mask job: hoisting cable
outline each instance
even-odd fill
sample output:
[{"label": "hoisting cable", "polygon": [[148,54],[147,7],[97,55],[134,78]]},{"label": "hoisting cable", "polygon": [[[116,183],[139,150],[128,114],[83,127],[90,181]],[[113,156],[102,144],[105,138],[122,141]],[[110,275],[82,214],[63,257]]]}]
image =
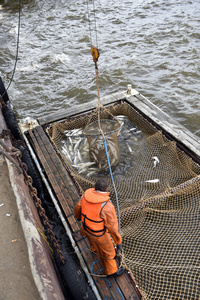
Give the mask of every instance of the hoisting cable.
[{"label": "hoisting cable", "polygon": [[[93,44],[92,37],[92,33],[91,24],[90,15],[89,4],[89,0],[87,0],[87,8],[88,18],[89,28],[90,38],[91,48]],[[94,0],[93,1],[93,6],[94,22],[94,29],[95,31],[96,45],[98,49],[98,43],[97,32],[96,17],[96,11],[95,4]]]},{"label": "hoisting cable", "polygon": [[[97,47],[92,46],[91,27],[90,15],[88,1],[90,0],[87,0],[87,6],[88,14],[89,26],[91,45],[91,49],[90,51],[93,58],[93,61],[95,64],[96,79],[98,96],[98,104],[95,110],[89,119],[83,131],[84,131],[87,126],[92,118],[92,117],[97,111],[98,115],[98,124],[100,132],[101,133],[103,137],[103,141],[107,159],[111,178],[115,194],[116,200],[118,219],[119,235],[121,232],[120,213],[119,208],[119,204],[117,192],[115,185],[112,171],[109,157],[108,152],[106,139],[100,123],[100,110],[101,108],[105,110],[106,110],[104,106],[101,104],[99,86],[99,74],[97,62],[100,55],[98,48],[97,29],[96,23],[95,8],[94,0],[93,0],[94,20],[95,24],[96,40]],[[119,119],[115,118],[109,111],[109,113],[117,122],[121,124],[118,120]]]},{"label": "hoisting cable", "polygon": [[117,208],[118,220],[119,234],[121,234],[121,227],[120,216],[119,205],[118,196],[115,185],[112,171],[111,167],[108,153],[106,140],[104,135],[103,134],[104,138],[104,145],[106,153],[108,163],[110,172],[111,179],[113,184],[113,187],[115,192],[116,200]]}]

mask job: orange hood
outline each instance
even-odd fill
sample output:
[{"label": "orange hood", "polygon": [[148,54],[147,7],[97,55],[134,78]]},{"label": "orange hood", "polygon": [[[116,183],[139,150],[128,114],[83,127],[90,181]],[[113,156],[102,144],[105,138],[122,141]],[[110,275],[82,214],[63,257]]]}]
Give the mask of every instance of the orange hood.
[{"label": "orange hood", "polygon": [[91,189],[86,190],[84,196],[84,197],[86,201],[94,204],[97,203],[102,203],[106,201],[109,201],[110,199],[109,194],[111,193],[109,192],[104,192],[96,191],[95,188],[89,188]]}]

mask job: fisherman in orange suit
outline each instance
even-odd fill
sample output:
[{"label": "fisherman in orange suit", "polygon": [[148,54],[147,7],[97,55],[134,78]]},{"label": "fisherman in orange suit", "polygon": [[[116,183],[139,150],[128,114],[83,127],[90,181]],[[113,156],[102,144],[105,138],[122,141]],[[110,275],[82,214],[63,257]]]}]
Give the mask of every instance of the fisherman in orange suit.
[{"label": "fisherman in orange suit", "polygon": [[118,222],[114,206],[110,199],[106,180],[101,179],[96,182],[95,187],[90,189],[86,190],[84,194],[76,205],[75,208],[75,216],[78,220],[82,220],[81,229],[81,235],[87,237],[90,243],[92,251],[96,251],[99,256],[102,265],[106,274],[109,277],[121,275],[124,271],[123,267],[118,269],[117,264],[115,259],[116,253],[111,237],[111,235],[117,247],[117,253],[121,250],[122,246],[122,238],[119,233]]}]

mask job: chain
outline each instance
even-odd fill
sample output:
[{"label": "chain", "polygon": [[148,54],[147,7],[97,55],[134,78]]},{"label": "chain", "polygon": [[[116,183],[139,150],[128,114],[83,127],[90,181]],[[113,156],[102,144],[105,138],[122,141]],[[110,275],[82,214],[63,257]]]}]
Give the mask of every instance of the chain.
[{"label": "chain", "polygon": [[[27,170],[28,172],[28,168],[27,165],[23,162],[22,161],[22,154],[20,150],[14,147],[9,147],[7,146],[6,148],[7,152],[9,148],[9,155],[16,158],[21,169],[23,173],[24,177],[25,184],[29,187],[29,192],[32,197],[34,201],[35,205],[38,209],[39,214],[42,220],[43,224],[46,228],[46,229],[55,248],[63,264],[64,262],[65,264],[65,260],[59,246],[54,233],[52,230],[51,226],[49,223],[48,217],[46,215],[45,210],[42,206],[42,202],[40,198],[38,198],[37,193],[37,189],[33,187],[32,183],[33,183],[32,177],[28,175]],[[10,135],[9,131],[7,129],[6,133],[5,131],[0,134],[0,138]]]},{"label": "chain", "polygon": [[[47,216],[46,215],[45,210],[42,206],[42,202],[40,198],[38,198],[37,193],[37,189],[33,187],[32,183],[33,181],[31,177],[27,174],[28,168],[26,164],[22,162],[21,157],[22,156],[17,156],[17,159],[21,168],[22,168],[23,173],[25,182],[26,184],[29,188],[30,195],[31,195],[35,203],[35,205],[38,209],[39,214],[46,229],[55,248],[63,264],[65,261],[65,260],[59,247],[57,240],[56,240],[54,232],[53,232]],[[12,150],[14,149],[13,147]]]}]

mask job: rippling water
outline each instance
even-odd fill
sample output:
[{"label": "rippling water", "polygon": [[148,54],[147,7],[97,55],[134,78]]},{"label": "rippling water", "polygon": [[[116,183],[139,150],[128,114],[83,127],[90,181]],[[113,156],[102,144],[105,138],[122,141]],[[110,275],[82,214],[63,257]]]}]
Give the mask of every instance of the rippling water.
[{"label": "rippling water", "polygon": [[[200,2],[193,0],[154,0],[121,1],[103,0],[95,0],[97,39],[100,55],[98,64],[100,75],[100,92],[101,96],[121,90],[125,90],[129,83],[163,110],[200,137],[200,128],[199,104],[200,90],[199,84],[200,74],[199,44],[200,40]],[[91,100],[97,97],[94,65],[90,52],[91,39],[96,46],[96,35],[92,1],[89,0],[90,22],[90,31],[89,26],[86,0],[73,1],[61,0],[56,1],[48,0],[43,1],[35,0],[21,0],[21,21],[19,55],[15,76],[8,93],[20,119],[27,117],[36,117]],[[18,1],[1,0],[0,18],[1,32],[0,38],[1,42],[0,73],[6,86],[9,84],[15,61],[18,24]]]}]

